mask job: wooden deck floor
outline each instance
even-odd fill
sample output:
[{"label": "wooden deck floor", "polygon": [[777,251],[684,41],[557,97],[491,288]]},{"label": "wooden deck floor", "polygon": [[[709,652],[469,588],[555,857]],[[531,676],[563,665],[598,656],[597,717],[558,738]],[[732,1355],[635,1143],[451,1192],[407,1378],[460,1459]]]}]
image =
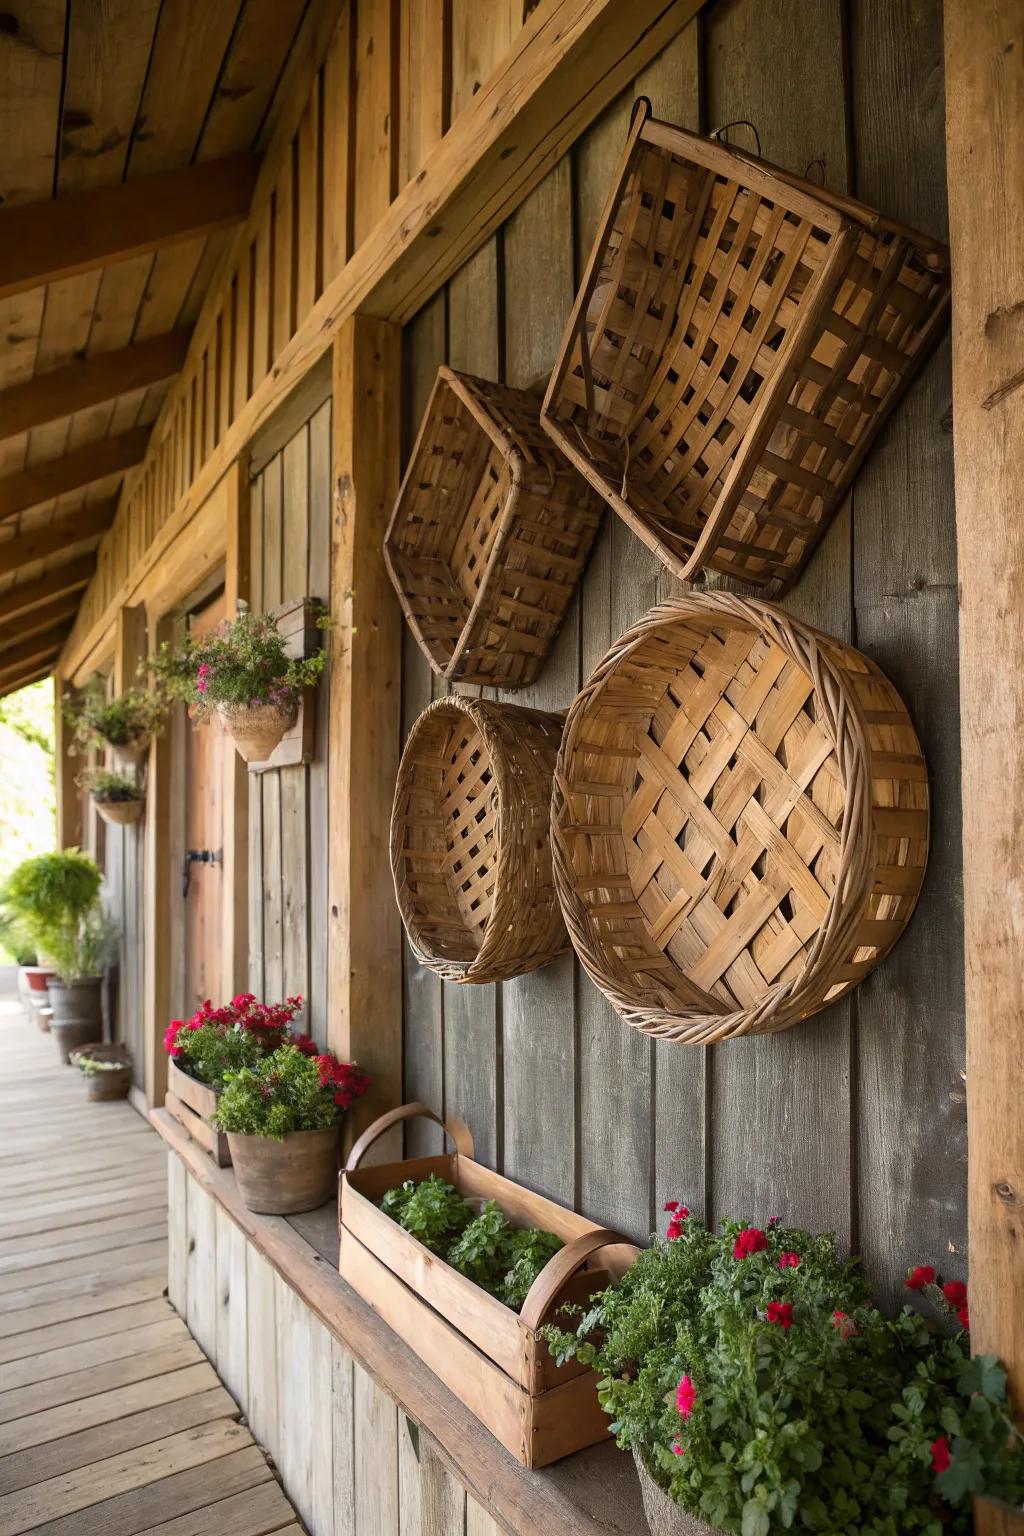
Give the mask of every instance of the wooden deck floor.
[{"label": "wooden deck floor", "polygon": [[296,1515],[210,1364],[166,1299],[166,1154],[158,1137],[128,1104],[88,1104],[78,1073],[59,1064],[54,1043],[25,1019],[8,986],[0,985],[0,1429],[0,1536],[271,1536],[300,1536]]}]

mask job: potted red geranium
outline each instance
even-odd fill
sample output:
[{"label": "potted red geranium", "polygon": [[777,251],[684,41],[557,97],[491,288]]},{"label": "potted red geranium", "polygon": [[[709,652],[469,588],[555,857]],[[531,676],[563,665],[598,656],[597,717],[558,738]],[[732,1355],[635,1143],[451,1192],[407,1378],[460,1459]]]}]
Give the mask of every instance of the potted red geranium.
[{"label": "potted red geranium", "polygon": [[249,992],[236,995],[230,1002],[216,1008],[206,999],[187,1021],[173,1019],[165,1032],[164,1045],[168,1055],[168,1095],[165,1107],[214,1158],[221,1167],[231,1162],[226,1137],[215,1130],[213,1121],[226,1072],[257,1063],[289,1039],[306,1052],[315,1053],[317,1048],[311,1038],[292,1029],[293,1021],[304,1005],[300,996],[287,997],[283,1002],[263,1003]]},{"label": "potted red geranium", "polygon": [[354,1064],[339,1061],[330,1051],[312,1055],[289,1040],[255,1064],[227,1072],[213,1123],[227,1137],[239,1187],[245,1206],[260,1213],[289,1214],[314,1209],[333,1198],[338,1174],[340,1130],[346,1110],[372,1086],[366,1074]]}]

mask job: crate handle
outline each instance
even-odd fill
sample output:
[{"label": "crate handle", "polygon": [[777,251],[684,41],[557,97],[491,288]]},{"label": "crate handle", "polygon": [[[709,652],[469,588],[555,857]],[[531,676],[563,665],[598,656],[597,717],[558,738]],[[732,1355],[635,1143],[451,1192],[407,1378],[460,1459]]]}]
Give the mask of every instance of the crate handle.
[{"label": "crate handle", "polygon": [[573,1239],[552,1257],[531,1286],[520,1313],[521,1323],[532,1331],[539,1328],[546,1314],[567,1281],[591,1254],[609,1245],[634,1246],[627,1237],[611,1229],[596,1228]]},{"label": "crate handle", "polygon": [[443,1129],[454,1144],[457,1153],[472,1159],[474,1149],[472,1134],[464,1122],[456,1118],[444,1121],[426,1105],[417,1101],[392,1109],[381,1116],[367,1128],[352,1147],[344,1170],[351,1173],[357,1169],[363,1156],[382,1134],[394,1126],[408,1119],[423,1117],[430,1119]]}]

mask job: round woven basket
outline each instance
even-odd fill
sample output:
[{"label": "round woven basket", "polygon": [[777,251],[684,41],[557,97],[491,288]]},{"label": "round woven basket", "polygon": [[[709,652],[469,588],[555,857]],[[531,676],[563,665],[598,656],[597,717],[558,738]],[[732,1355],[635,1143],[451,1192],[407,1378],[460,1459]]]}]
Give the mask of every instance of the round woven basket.
[{"label": "round woven basket", "polygon": [[779,1030],[804,1020],[856,985],[887,954],[910,918],[922,884],[928,849],[928,773],[915,729],[896,690],[869,658],[763,602],[714,593],[687,595],[656,608],[622,637],[600,664],[568,712],[551,803],[555,881],[572,942],[589,975],[631,1026],[657,1037],[696,1045]]},{"label": "round woven basket", "polygon": [[267,761],[295,721],[297,708],[285,709],[273,704],[250,705],[218,705],[218,713],[225,729],[234,741],[237,750],[246,763]]},{"label": "round woven basket", "polygon": [[452,696],[431,703],[412,728],[399,768],[391,827],[391,860],[399,909],[417,959],[447,980],[466,984],[501,981],[548,964],[569,946],[553,883],[549,835],[551,785],[563,717],[492,701]]},{"label": "round woven basket", "polygon": [[104,801],[93,797],[97,809],[102,818],[110,824],[127,825],[137,822],[141,816],[144,805],[143,798]]}]

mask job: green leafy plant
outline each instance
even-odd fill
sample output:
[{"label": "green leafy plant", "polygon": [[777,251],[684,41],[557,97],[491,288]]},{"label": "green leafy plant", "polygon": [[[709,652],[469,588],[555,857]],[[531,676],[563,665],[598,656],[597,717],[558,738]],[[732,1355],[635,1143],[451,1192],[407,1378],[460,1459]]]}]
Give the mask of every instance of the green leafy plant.
[{"label": "green leafy plant", "polygon": [[130,1060],[126,1057],[118,1059],[98,1059],[78,1051],[75,1056],[75,1064],[80,1072],[87,1077],[114,1071],[121,1071],[131,1066]]},{"label": "green leafy plant", "polygon": [[353,1064],[340,1062],[330,1052],[310,1056],[288,1041],[255,1064],[224,1073],[224,1086],[213,1123],[218,1130],[279,1140],[294,1132],[330,1129],[339,1123],[346,1109],[371,1086],[369,1077]]},{"label": "green leafy plant", "polygon": [[75,778],[78,786],[87,790],[95,801],[105,804],[132,802],[144,799],[144,791],[134,778],[126,774],[102,768],[96,768],[82,772]]},{"label": "green leafy plant", "polygon": [[2,904],[2,895],[0,895],[0,950],[5,950],[13,957],[16,964],[20,966],[31,966],[37,964],[37,955],[35,946],[23,923],[5,909]]},{"label": "green leafy plant", "polygon": [[657,1481],[683,1509],[724,1531],[756,1536],[797,1529],[839,1536],[933,1536],[971,1531],[970,1496],[983,1490],[1017,1504],[1024,1495],[1024,1448],[1009,1416],[1005,1376],[995,1360],[969,1358],[965,1287],[955,1280],[943,1286],[932,1268],[914,1270],[907,1285],[934,1304],[937,1322],[908,1307],[892,1319],[875,1309],[857,1263],[838,1258],[832,1238],[769,1224],[766,1230],[726,1222],[716,1235],[674,1201],[667,1237],[642,1253],[618,1285],[596,1297],[573,1331],[542,1330],[558,1360],[574,1358],[598,1370],[600,1397],[620,1446],[635,1449]]},{"label": "green leafy plant", "polygon": [[93,746],[133,747],[160,730],[166,714],[167,700],[163,690],[129,689],[120,696],[107,700],[103,678],[97,675],[92,678],[80,698],[66,693],[62,701],[63,718],[73,735],[71,753]]},{"label": "green leafy plant", "polygon": [[[197,639],[189,635],[175,648],[165,643],[155,659],[153,668],[170,694],[185,701],[194,716],[203,717],[218,709],[228,711],[270,704],[285,712],[295,711],[302,689],[319,683],[326,662],[323,648],[304,658],[288,657],[285,638],[271,615],[256,615],[245,610],[233,621],[224,620],[213,632]],[[318,621],[322,628],[327,621],[321,616]]]},{"label": "green leafy plant", "polygon": [[518,1312],[534,1280],[552,1256],[564,1245],[559,1238],[548,1231],[514,1228],[495,1200],[486,1201],[479,1212],[451,1185],[434,1174],[419,1182],[409,1180],[384,1194],[380,1209],[464,1276]]},{"label": "green leafy plant", "polygon": [[307,1035],[291,1032],[292,1022],[304,1004],[301,997],[290,997],[282,1003],[262,1004],[250,993],[241,993],[223,1006],[215,1009],[209,1000],[204,1001],[188,1020],[173,1019],[164,1034],[164,1048],[185,1072],[217,1091],[223,1088],[226,1074],[244,1067],[255,1067],[287,1041],[308,1055],[317,1055],[317,1046]]},{"label": "green leafy plant", "polygon": [[62,980],[69,981],[98,974],[110,952],[111,928],[102,915],[99,905],[101,874],[93,858],[74,847],[60,852],[50,852],[22,862],[9,876],[0,899],[5,911],[19,926],[29,941],[52,961]]}]

